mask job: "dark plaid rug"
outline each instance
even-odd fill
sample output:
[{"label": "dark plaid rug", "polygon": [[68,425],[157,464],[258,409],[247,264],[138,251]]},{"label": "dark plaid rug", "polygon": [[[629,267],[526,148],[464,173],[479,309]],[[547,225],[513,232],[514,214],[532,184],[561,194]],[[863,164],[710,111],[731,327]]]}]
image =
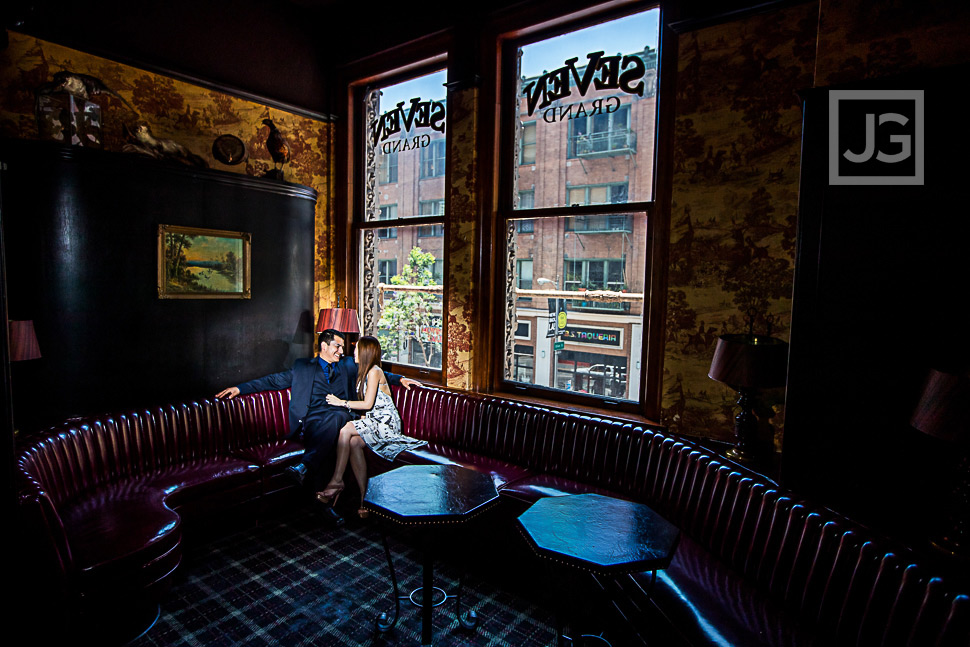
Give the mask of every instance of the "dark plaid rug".
[{"label": "dark plaid rug", "polygon": [[[403,600],[397,626],[385,635],[375,632],[375,619],[381,611],[393,612],[394,604],[387,562],[377,522],[350,521],[342,528],[328,530],[314,512],[303,508],[281,514],[254,527],[198,543],[186,553],[180,577],[162,602],[162,615],[152,629],[132,643],[135,647],[177,646],[264,645],[306,646],[419,645],[421,638],[421,610]],[[517,555],[514,536],[487,539],[500,544],[485,549],[494,560],[482,560],[481,531],[469,536],[449,535],[442,559],[435,561],[435,585],[453,594],[464,571],[462,607],[476,610],[480,622],[474,631],[461,628],[455,616],[455,602],[452,598],[434,609],[434,645],[482,645],[521,647],[555,644],[554,616],[541,598],[531,595],[541,589],[541,568],[532,573],[528,564],[502,554]],[[388,535],[401,593],[406,594],[421,586],[421,551],[414,538]]]}]

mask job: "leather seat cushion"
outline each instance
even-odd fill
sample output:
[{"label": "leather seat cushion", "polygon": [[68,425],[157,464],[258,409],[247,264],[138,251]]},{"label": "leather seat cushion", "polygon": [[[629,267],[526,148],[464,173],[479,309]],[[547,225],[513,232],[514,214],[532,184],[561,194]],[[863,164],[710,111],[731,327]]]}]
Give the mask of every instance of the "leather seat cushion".
[{"label": "leather seat cushion", "polygon": [[[815,637],[774,601],[719,560],[713,559],[705,549],[683,534],[670,566],[658,573],[650,598],[689,645],[723,647],[764,645],[768,646],[805,647],[816,644]],[[641,591],[650,591],[650,572],[631,575]]]},{"label": "leather seat cushion", "polygon": [[533,473],[526,468],[504,460],[493,458],[447,445],[435,443],[431,443],[421,447],[403,452],[397,456],[394,462],[396,465],[407,464],[426,464],[457,465],[487,474],[491,477],[496,488],[500,489],[510,482],[529,476]]},{"label": "leather seat cushion", "polygon": [[562,496],[575,494],[592,493],[600,494],[617,498],[629,498],[620,495],[616,492],[571,479],[547,474],[539,474],[531,473],[520,479],[515,480],[503,486],[500,491],[503,498],[512,499],[527,506],[532,504],[544,497],[553,496]]},{"label": "leather seat cushion", "polygon": [[294,440],[282,439],[275,441],[236,450],[231,453],[233,457],[261,466],[281,465],[289,465],[298,462],[304,452],[303,444]]},{"label": "leather seat cushion", "polygon": [[[139,573],[158,561],[171,561],[170,568],[155,569],[167,572],[180,562],[181,525],[179,515],[164,503],[164,492],[145,486],[143,481],[133,480],[97,489],[87,493],[82,501],[64,507],[61,512],[73,556],[81,578],[89,581],[84,588],[94,587],[117,580],[130,579],[132,573]],[[141,584],[148,585],[155,578],[146,573],[150,581]]]},{"label": "leather seat cushion", "polygon": [[166,503],[173,508],[178,508],[182,500],[198,500],[229,490],[233,490],[251,483],[257,484],[259,477],[259,466],[249,461],[227,456],[218,456],[166,468],[150,475],[149,485],[166,492]]}]

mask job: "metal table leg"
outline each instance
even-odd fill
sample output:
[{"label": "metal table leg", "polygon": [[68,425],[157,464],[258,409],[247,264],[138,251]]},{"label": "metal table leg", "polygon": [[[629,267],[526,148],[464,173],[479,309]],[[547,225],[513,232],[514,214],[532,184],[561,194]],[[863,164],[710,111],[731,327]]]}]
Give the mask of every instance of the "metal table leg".
[{"label": "metal table leg", "polygon": [[375,626],[378,632],[385,633],[391,630],[396,625],[400,612],[400,598],[397,580],[391,555],[386,536],[382,531],[381,536],[384,549],[389,568],[390,575],[392,583],[394,601],[395,605],[393,619],[389,616],[387,612],[381,612],[375,622]]}]

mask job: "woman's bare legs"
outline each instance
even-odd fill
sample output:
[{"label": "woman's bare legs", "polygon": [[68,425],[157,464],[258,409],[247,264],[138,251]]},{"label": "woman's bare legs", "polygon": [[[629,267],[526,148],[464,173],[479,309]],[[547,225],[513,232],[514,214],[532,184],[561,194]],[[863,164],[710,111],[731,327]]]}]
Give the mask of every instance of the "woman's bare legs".
[{"label": "woman's bare legs", "polygon": [[344,488],[343,476],[351,456],[351,440],[355,438],[363,442],[357,433],[352,422],[347,422],[344,427],[340,430],[337,443],[335,471],[323,492],[317,494],[317,498],[325,502],[332,498],[335,502],[336,498]]},{"label": "woman's bare legs", "polygon": [[368,481],[365,450],[366,444],[359,434],[355,434],[349,439],[350,450],[349,461],[356,480],[358,484],[361,496],[361,505],[358,511],[358,515],[363,518],[369,515],[363,507],[363,499],[366,493]]}]

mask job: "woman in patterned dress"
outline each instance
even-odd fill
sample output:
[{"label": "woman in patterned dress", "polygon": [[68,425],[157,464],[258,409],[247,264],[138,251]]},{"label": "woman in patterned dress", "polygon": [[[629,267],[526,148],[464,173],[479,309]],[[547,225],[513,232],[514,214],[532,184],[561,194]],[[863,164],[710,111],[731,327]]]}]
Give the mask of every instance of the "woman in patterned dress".
[{"label": "woman in patterned dress", "polygon": [[[349,462],[360,489],[362,500],[367,488],[365,445],[388,460],[393,461],[400,452],[427,444],[423,441],[406,436],[401,433],[401,420],[392,398],[384,373],[380,367],[381,347],[378,340],[371,336],[364,336],[357,342],[354,352],[354,358],[358,365],[357,391],[358,401],[342,400],[331,394],[326,396],[328,403],[335,406],[344,406],[354,411],[366,411],[361,418],[348,422],[340,431],[337,446],[335,472],[324,490],[316,497],[325,503],[335,502],[344,488],[343,475]],[[357,514],[362,518],[367,516],[367,511],[361,506]]]}]

